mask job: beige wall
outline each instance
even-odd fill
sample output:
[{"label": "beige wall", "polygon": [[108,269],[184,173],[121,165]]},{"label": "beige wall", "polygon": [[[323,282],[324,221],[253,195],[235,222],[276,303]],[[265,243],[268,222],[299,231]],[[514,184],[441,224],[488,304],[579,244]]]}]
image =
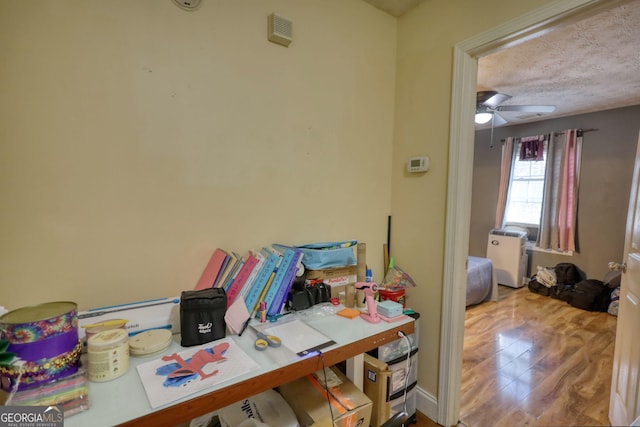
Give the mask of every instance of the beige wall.
[{"label": "beige wall", "polygon": [[[205,0],[197,12],[182,11],[169,0],[65,1],[0,2],[0,213],[0,275],[2,282],[0,305],[11,308],[54,300],[74,300],[83,308],[175,295],[194,286],[216,246],[246,254],[246,250],[276,243],[297,244],[352,238],[368,244],[369,263],[379,278],[390,203],[396,44],[396,19],[358,0],[215,0]],[[287,48],[267,42],[267,16],[274,11],[293,21],[294,42]]]},{"label": "beige wall", "polygon": [[[76,300],[82,308],[175,294],[194,285],[216,245],[241,252],[275,242],[296,243],[353,238],[368,244],[368,260],[378,278],[382,273],[381,244],[386,241],[386,216],[392,213],[392,255],[420,284],[409,292],[409,304],[422,314],[419,385],[434,397],[437,393],[452,58],[454,44],[549,2],[544,0],[490,2],[429,0],[398,21],[359,0],[205,0],[197,13],[182,12],[168,0],[31,2],[0,2],[0,188],[0,236],[0,275],[3,281],[0,304],[10,308],[52,300]],[[294,42],[287,49],[266,41],[266,15],[275,11],[294,21]],[[432,170],[419,176],[404,173],[407,157],[429,154]]]},{"label": "beige wall", "polygon": [[[500,23],[523,14],[548,2],[543,0],[522,2],[500,1],[492,2],[429,0],[398,21],[398,45],[395,132],[393,151],[392,202],[392,231],[391,248],[397,262],[411,273],[418,283],[417,287],[409,290],[408,302],[421,313],[420,336],[419,385],[433,396],[437,396],[440,330],[442,309],[442,294],[447,183],[447,172],[453,48],[457,43],[496,26]],[[423,176],[418,177],[405,173],[404,165],[407,158],[416,155],[429,155],[431,159],[431,170]]]}]

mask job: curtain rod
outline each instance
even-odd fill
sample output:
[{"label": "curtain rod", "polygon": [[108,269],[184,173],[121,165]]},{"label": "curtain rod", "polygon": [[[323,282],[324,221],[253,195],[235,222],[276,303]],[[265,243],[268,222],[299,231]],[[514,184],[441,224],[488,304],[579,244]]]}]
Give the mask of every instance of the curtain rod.
[{"label": "curtain rod", "polygon": [[[597,128],[591,128],[587,129],[577,129],[578,131],[583,133],[595,131],[599,131],[599,129]],[[556,135],[561,135],[565,133],[565,131],[555,131],[557,132],[552,132]],[[504,139],[499,140],[502,142],[503,142],[507,141]]]},{"label": "curtain rod", "polygon": [[[591,128],[587,129],[577,129],[578,131],[583,133],[595,131],[599,131],[599,129],[595,128]],[[561,135],[565,133],[565,131],[562,131],[558,132],[554,132],[555,135]]]}]

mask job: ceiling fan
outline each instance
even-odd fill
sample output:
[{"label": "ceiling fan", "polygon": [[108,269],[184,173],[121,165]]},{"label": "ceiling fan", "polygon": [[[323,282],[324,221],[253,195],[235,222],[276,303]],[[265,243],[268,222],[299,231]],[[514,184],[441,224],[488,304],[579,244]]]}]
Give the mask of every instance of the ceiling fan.
[{"label": "ceiling fan", "polygon": [[497,112],[503,111],[508,112],[515,111],[537,113],[550,113],[554,111],[556,107],[552,105],[511,105],[501,106],[501,104],[513,97],[512,96],[494,91],[478,91],[477,96],[475,123],[480,124],[485,124],[492,120],[492,126],[498,126],[507,123],[507,120]]}]

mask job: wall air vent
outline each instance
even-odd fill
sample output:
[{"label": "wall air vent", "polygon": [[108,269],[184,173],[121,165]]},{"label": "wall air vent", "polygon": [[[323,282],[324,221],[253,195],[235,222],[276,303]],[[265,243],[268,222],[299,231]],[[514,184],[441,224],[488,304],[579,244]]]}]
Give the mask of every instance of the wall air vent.
[{"label": "wall air vent", "polygon": [[292,39],[292,22],[282,17],[272,13],[268,18],[268,40],[286,47],[291,43]]}]

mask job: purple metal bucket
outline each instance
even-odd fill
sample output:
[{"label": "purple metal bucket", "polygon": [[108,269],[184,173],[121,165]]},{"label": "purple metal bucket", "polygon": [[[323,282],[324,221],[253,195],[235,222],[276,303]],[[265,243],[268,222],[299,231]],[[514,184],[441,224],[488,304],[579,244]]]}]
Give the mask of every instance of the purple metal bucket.
[{"label": "purple metal bucket", "polygon": [[22,366],[14,365],[0,367],[0,389],[11,391],[15,384],[19,381],[19,391],[73,374],[77,371],[80,361],[81,344],[78,337],[77,305],[72,302],[51,302],[33,306],[20,308],[9,312],[0,317],[0,334],[3,339],[9,341],[8,352],[15,353],[19,359],[25,362]]}]

